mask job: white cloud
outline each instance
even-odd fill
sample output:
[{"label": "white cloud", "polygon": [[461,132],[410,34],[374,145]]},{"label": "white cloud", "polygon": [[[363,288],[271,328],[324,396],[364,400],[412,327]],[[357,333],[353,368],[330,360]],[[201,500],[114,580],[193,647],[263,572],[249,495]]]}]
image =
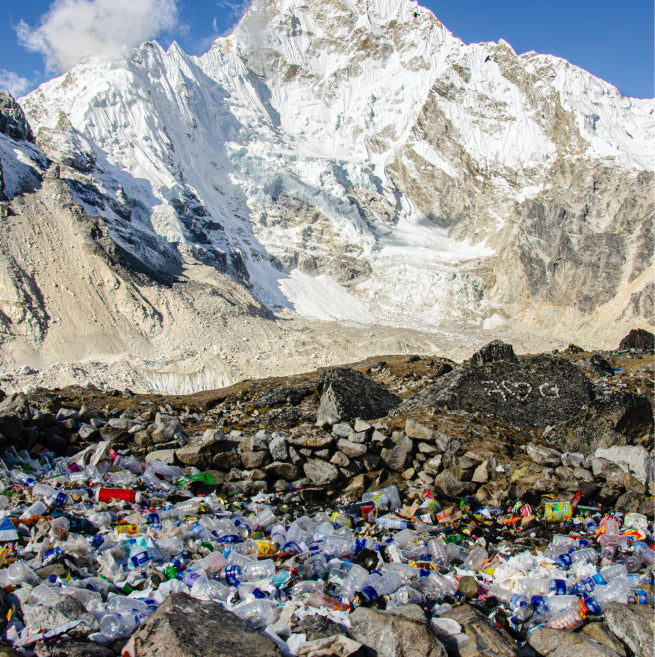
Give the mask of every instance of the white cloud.
[{"label": "white cloud", "polygon": [[32,28],[21,20],[16,29],[21,44],[28,49],[43,54],[48,70],[62,72],[71,68],[87,55],[110,57],[120,52],[122,47],[137,45],[175,27],[177,23],[177,0],[55,0],[36,28]]},{"label": "white cloud", "polygon": [[21,77],[15,73],[0,68],[0,89],[8,90],[15,99],[21,96],[28,90],[30,85],[28,79]]}]

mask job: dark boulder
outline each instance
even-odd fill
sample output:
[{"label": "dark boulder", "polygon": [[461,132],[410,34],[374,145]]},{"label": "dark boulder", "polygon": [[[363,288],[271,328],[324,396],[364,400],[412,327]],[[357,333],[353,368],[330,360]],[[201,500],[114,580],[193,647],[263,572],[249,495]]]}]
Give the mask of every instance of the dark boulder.
[{"label": "dark boulder", "polygon": [[471,366],[481,366],[485,364],[500,361],[519,362],[512,346],[499,340],[494,340],[481,348],[481,349],[474,353],[469,362]]},{"label": "dark boulder", "polygon": [[320,404],[317,420],[318,425],[334,424],[339,421],[349,421],[359,418],[366,420],[380,418],[386,416],[388,412],[398,406],[402,400],[379,383],[358,371],[344,367],[337,367],[322,373],[317,383],[317,387],[320,397]]},{"label": "dark boulder", "polygon": [[593,354],[590,360],[590,366],[597,374],[607,376],[612,376],[615,374],[613,369],[610,363],[604,358],[598,354]]},{"label": "dark boulder", "polygon": [[647,353],[651,353],[655,352],[655,335],[652,333],[643,329],[632,329],[629,334],[622,339],[618,347],[618,351],[632,350],[638,352]]},{"label": "dark boulder", "polygon": [[495,418],[503,422],[523,429],[544,427],[562,422],[576,415],[584,404],[591,402],[594,397],[593,385],[580,370],[565,359],[543,354],[514,362],[500,361],[479,366],[459,368],[441,377],[434,383],[404,402],[396,411],[419,409],[435,414],[445,410],[457,410]]},{"label": "dark boulder", "polygon": [[281,386],[266,392],[255,401],[255,407],[259,409],[267,407],[272,407],[281,404],[289,404],[294,406],[298,404],[311,393],[311,387],[300,385],[298,386]]},{"label": "dark boulder", "polygon": [[624,391],[611,392],[584,405],[575,416],[555,427],[544,436],[552,446],[562,451],[579,452],[590,456],[599,448],[606,448],[616,445],[642,445],[648,449],[652,446],[654,429],[653,408],[648,396]]},{"label": "dark boulder", "polygon": [[31,128],[20,105],[16,102],[9,92],[5,91],[0,91],[0,132],[16,140],[25,140],[33,142],[34,138]]}]

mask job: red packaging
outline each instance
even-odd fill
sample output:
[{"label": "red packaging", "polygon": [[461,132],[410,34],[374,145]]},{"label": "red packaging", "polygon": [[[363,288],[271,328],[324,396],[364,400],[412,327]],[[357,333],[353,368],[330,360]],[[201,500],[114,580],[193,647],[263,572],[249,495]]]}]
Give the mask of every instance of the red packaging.
[{"label": "red packaging", "polygon": [[141,493],[130,489],[114,488],[99,488],[96,492],[96,502],[107,502],[113,499],[117,499],[126,501],[130,503],[140,503],[142,498]]}]

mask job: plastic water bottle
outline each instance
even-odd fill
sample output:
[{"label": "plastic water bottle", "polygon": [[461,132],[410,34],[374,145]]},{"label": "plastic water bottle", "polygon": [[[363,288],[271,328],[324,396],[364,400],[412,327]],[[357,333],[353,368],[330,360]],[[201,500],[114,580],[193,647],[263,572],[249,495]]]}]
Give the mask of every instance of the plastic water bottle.
[{"label": "plastic water bottle", "polygon": [[242,566],[243,581],[254,581],[271,578],[275,573],[276,569],[274,561],[270,559],[265,560],[253,561],[254,562]]},{"label": "plastic water bottle", "polygon": [[425,599],[421,592],[411,586],[403,585],[391,595],[392,602],[398,605],[421,604]]},{"label": "plastic water bottle", "polygon": [[569,609],[575,608],[579,603],[579,599],[576,595],[543,596],[532,596],[530,601],[536,612],[550,618]]},{"label": "plastic water bottle", "polygon": [[608,583],[615,579],[619,578],[623,579],[627,581],[628,573],[627,569],[625,564],[613,564],[601,568],[600,573],[601,577]]},{"label": "plastic water bottle", "polygon": [[264,627],[272,622],[273,618],[273,606],[270,601],[262,599],[257,599],[251,602],[246,602],[233,607],[231,611],[257,629]]},{"label": "plastic water bottle", "polygon": [[278,523],[273,525],[270,529],[270,540],[276,544],[279,549],[286,543],[286,530],[284,525]]},{"label": "plastic water bottle", "polygon": [[277,519],[274,513],[270,508],[266,508],[251,519],[255,528],[260,530],[265,528],[275,523]]},{"label": "plastic water bottle", "polygon": [[100,620],[100,632],[111,641],[129,636],[136,630],[145,616],[142,612],[135,609],[125,609],[121,610],[111,611],[102,616]]},{"label": "plastic water bottle", "polygon": [[21,514],[20,519],[28,520],[32,515],[43,515],[47,511],[47,507],[45,503],[41,501],[36,501],[31,505]]},{"label": "plastic water bottle", "polygon": [[403,529],[394,536],[391,543],[399,548],[404,548],[408,544],[414,540],[416,533],[414,530],[407,529]]},{"label": "plastic water bottle", "polygon": [[489,595],[495,597],[500,603],[504,604],[513,610],[523,605],[527,605],[529,601],[526,596],[514,593],[511,591],[503,588],[494,584],[492,584],[487,590]]},{"label": "plastic water bottle", "polygon": [[636,543],[634,551],[637,556],[646,564],[651,567],[655,561],[655,550],[650,549],[650,547],[644,541],[640,541]]},{"label": "plastic water bottle", "polygon": [[357,564],[352,564],[345,580],[338,590],[338,595],[342,598],[352,600],[354,593],[361,590],[369,576],[368,570]]},{"label": "plastic water bottle", "polygon": [[225,602],[232,593],[232,589],[218,581],[202,576],[198,576],[193,582],[190,591],[190,595],[196,599],[220,601]]},{"label": "plastic water bottle", "polygon": [[576,550],[570,554],[571,560],[574,565],[587,563],[590,564],[595,564],[598,558],[598,554],[595,549],[591,548],[583,548],[585,549]]},{"label": "plastic water bottle", "polygon": [[321,546],[321,551],[328,557],[344,557],[349,556],[352,552],[352,540],[346,537],[333,534],[326,537],[320,546]]},{"label": "plastic water bottle", "polygon": [[582,625],[582,620],[577,608],[570,608],[555,615],[546,623],[546,627],[553,629],[566,630],[570,631],[576,629]]},{"label": "plastic water bottle", "polygon": [[575,595],[588,594],[593,592],[598,585],[603,585],[607,583],[600,574],[597,574],[592,577],[587,577],[580,580],[573,586],[571,592]]},{"label": "plastic water bottle", "polygon": [[481,568],[483,564],[488,558],[488,554],[486,550],[479,546],[473,547],[473,549],[465,559],[462,566],[467,569],[477,571]]},{"label": "plastic water bottle", "polygon": [[383,573],[375,570],[367,579],[362,589],[362,593],[367,600],[374,600],[381,596],[389,594],[394,592],[404,584],[404,578],[400,573],[393,571],[388,571]]},{"label": "plastic water bottle", "polygon": [[35,586],[39,585],[41,581],[34,571],[25,564],[19,561],[17,561],[9,566],[7,569],[7,580],[11,586],[19,586],[25,583]]},{"label": "plastic water bottle", "polygon": [[432,560],[434,563],[447,564],[449,561],[445,545],[442,539],[430,539],[427,543],[427,548]]}]

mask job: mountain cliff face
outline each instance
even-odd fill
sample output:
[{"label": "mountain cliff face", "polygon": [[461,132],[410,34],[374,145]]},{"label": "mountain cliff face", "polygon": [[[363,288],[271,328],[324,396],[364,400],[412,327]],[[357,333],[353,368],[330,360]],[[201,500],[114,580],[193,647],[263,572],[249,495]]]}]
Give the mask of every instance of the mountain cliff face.
[{"label": "mountain cliff face", "polygon": [[[487,331],[522,331],[529,349],[540,338],[613,347],[634,323],[653,323],[653,146],[655,102],[622,97],[615,88],[561,59],[534,53],[516,54],[506,42],[463,45],[427,10],[407,0],[256,0],[231,37],[220,39],[201,57],[188,56],[175,44],[165,53],[157,43],[146,43],[114,62],[88,60],[21,99],[36,143],[5,129],[0,137],[6,220],[2,230],[2,313],[6,366],[37,365],[101,356],[170,364],[185,362],[198,378],[191,388],[267,372],[228,362],[230,353],[249,359],[305,342],[308,350],[358,357],[406,342],[404,348],[432,348],[447,336],[473,341]],[[264,355],[270,366],[292,369],[314,364],[300,346],[294,364]],[[344,331],[360,336],[342,348]],[[236,345],[256,341],[244,352]]]}]

